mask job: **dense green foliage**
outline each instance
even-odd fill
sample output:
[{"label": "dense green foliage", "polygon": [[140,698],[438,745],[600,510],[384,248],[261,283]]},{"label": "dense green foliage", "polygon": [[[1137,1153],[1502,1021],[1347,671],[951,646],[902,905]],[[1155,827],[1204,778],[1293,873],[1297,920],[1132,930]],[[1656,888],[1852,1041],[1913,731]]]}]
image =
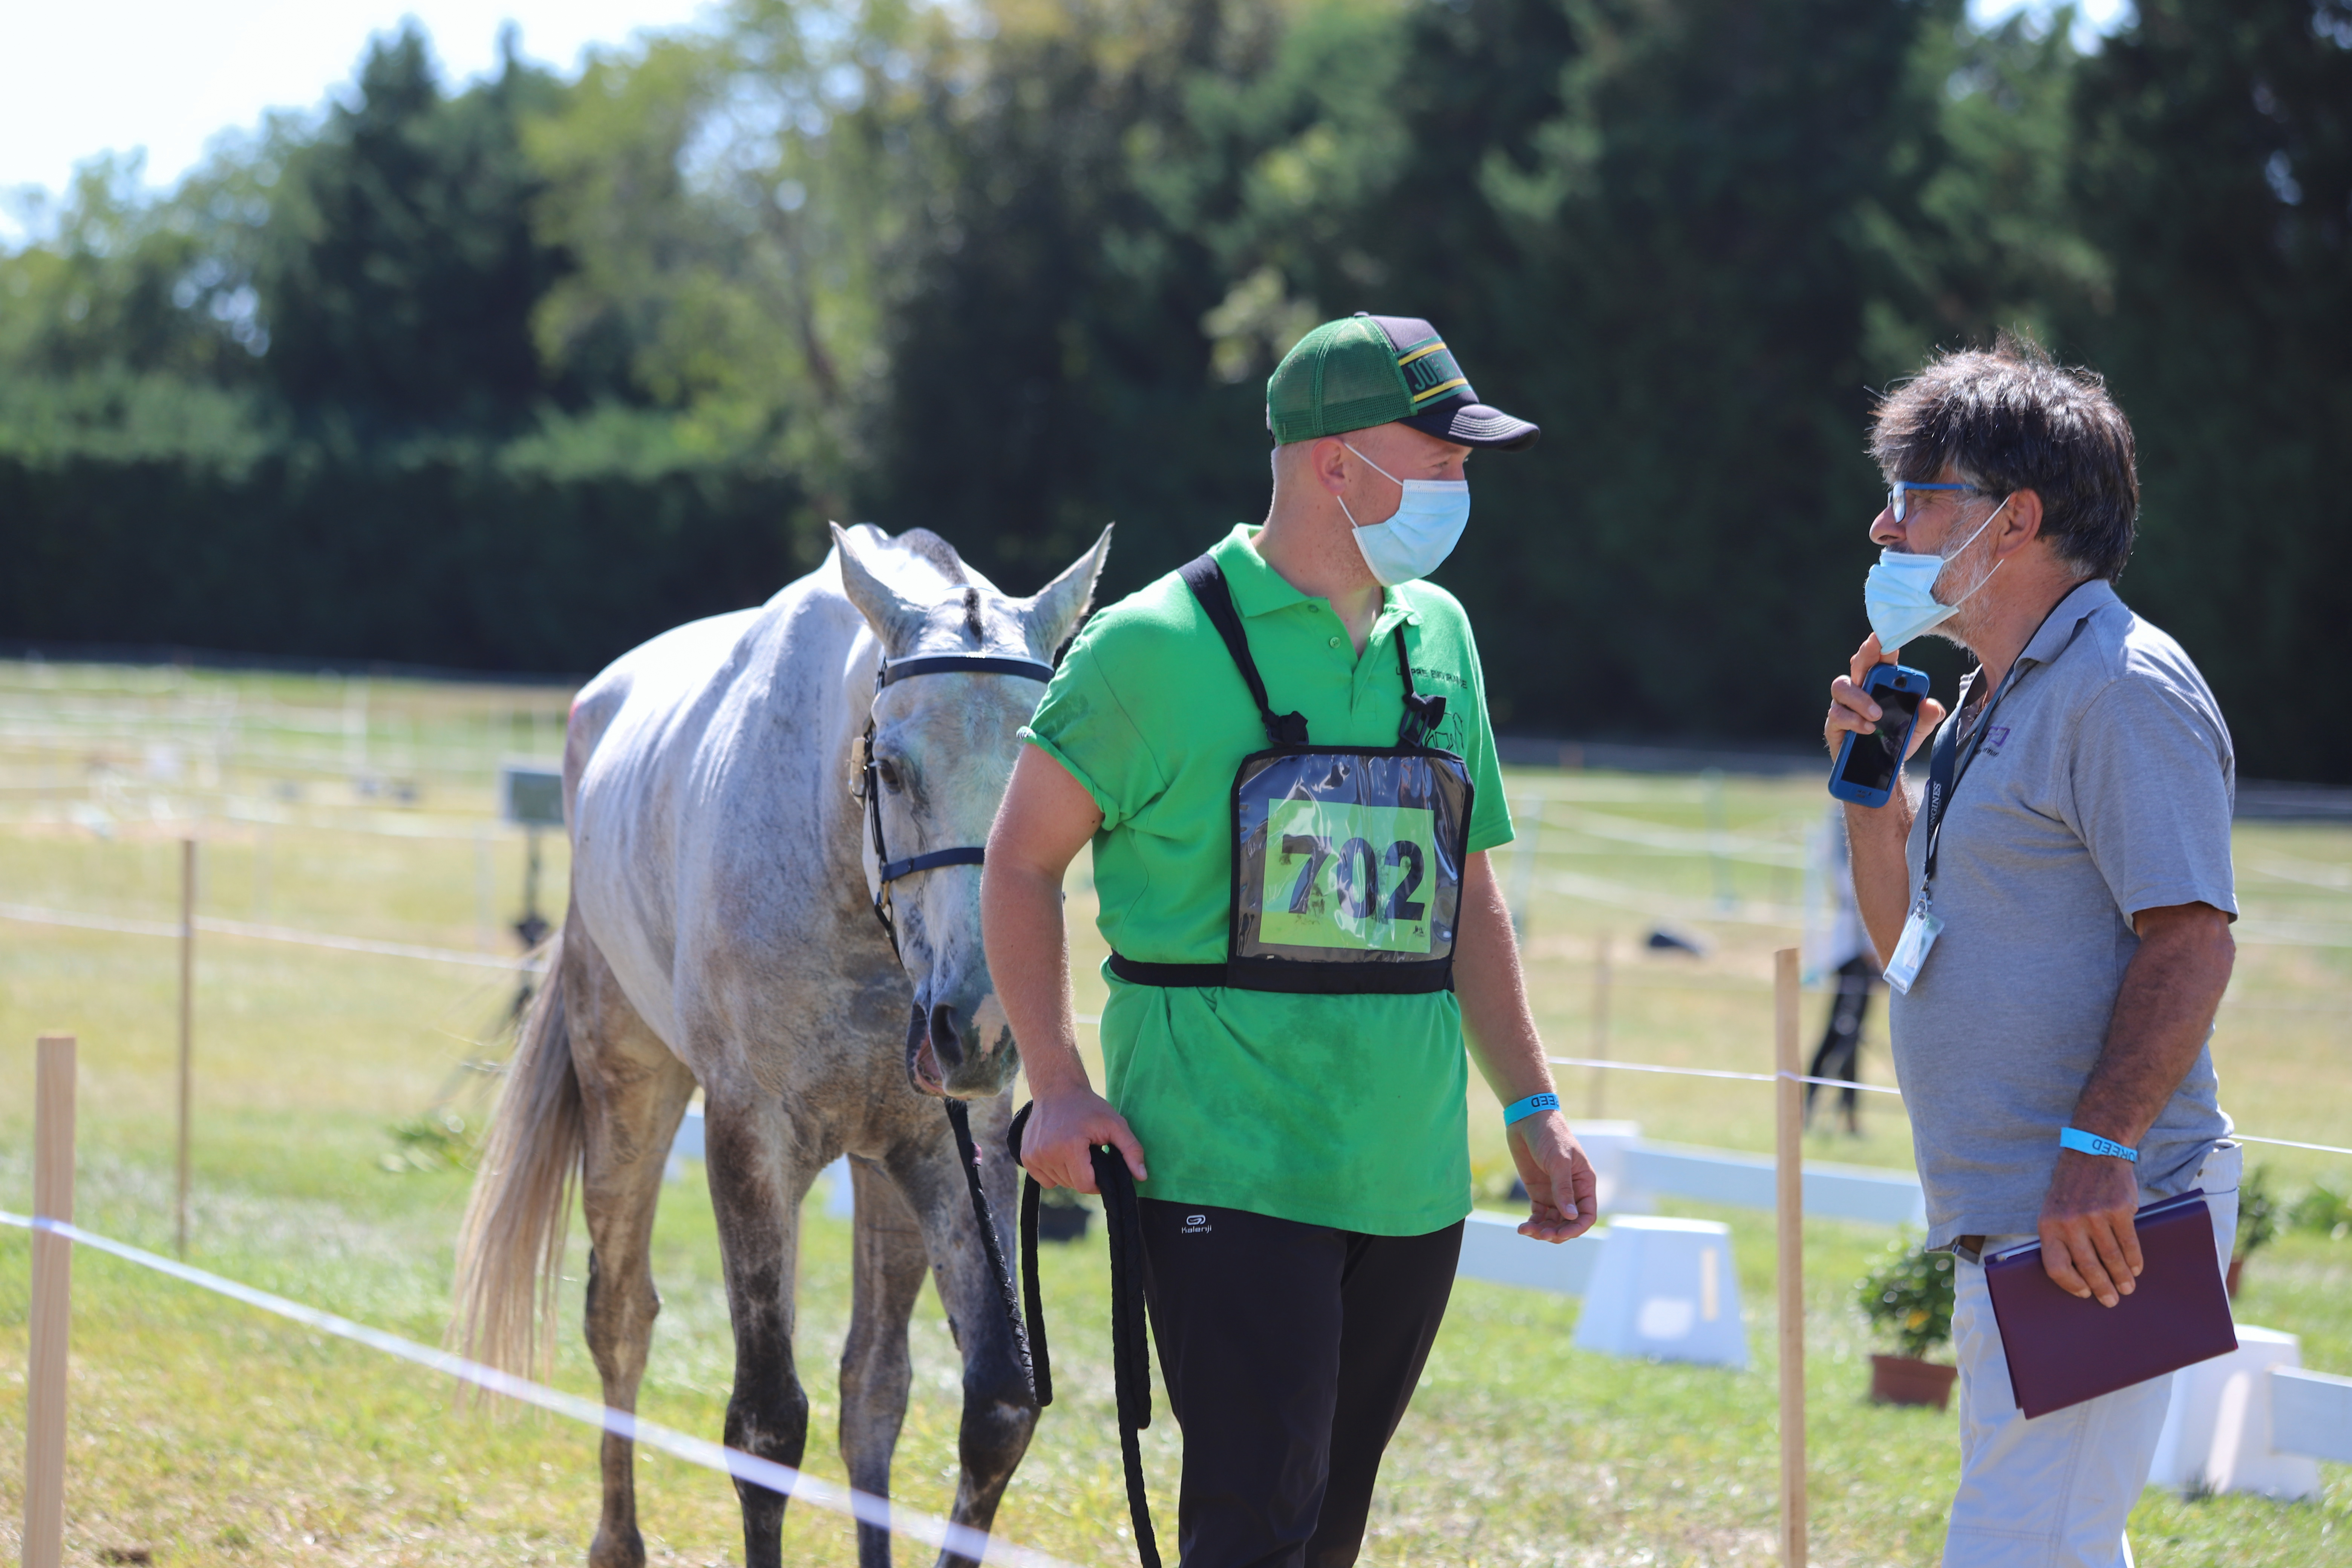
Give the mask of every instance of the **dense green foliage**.
[{"label": "dense green foliage", "polygon": [[1856,641],[1876,478],[1861,449],[1873,395],[1932,352],[2020,325],[2106,374],[2139,431],[2147,515],[2126,596],[2180,637],[2217,685],[2252,774],[2352,779],[2352,739],[2309,719],[2284,671],[2325,666],[2324,624],[2352,569],[2352,495],[2326,469],[2352,426],[2352,14],[2345,0],[2153,0],[2096,54],[2077,54],[2063,23],[1971,27],[1958,0],[740,0],[709,30],[639,41],[563,81],[519,63],[451,93],[414,34],[383,40],[317,123],[275,121],[163,197],[141,195],[134,165],[93,164],[36,244],[0,262],[0,545],[23,569],[0,594],[0,635],[589,669],[677,613],[753,601],[820,552],[827,516],[932,527],[1020,591],[1118,521],[1109,588],[1131,588],[1265,505],[1262,378],[1306,326],[1357,308],[1431,317],[1486,397],[1546,426],[1532,452],[1479,458],[1475,525],[1440,578],[1471,605],[1507,730],[1803,742],[1827,678]]}]

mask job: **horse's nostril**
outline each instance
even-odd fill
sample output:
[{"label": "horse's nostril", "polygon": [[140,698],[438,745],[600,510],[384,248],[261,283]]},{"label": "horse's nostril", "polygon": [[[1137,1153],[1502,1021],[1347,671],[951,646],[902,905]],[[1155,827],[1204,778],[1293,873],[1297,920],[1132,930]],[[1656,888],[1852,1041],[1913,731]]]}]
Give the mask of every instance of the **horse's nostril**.
[{"label": "horse's nostril", "polygon": [[961,1061],[963,1053],[961,1037],[955,1023],[954,1009],[947,1004],[939,1004],[930,1008],[929,1023],[933,1051],[942,1069],[950,1069]]}]

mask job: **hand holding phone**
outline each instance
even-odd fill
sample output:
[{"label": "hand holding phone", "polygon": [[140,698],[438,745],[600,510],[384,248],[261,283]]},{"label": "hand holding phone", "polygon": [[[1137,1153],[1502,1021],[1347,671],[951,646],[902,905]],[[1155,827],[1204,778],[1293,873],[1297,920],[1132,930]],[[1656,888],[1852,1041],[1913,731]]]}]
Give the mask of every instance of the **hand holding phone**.
[{"label": "hand holding phone", "polygon": [[1929,679],[1924,671],[1896,664],[1872,664],[1862,682],[1862,694],[1882,710],[1870,734],[1846,730],[1833,766],[1828,790],[1834,797],[1875,808],[1887,805],[1898,778],[1923,702],[1928,702]]}]

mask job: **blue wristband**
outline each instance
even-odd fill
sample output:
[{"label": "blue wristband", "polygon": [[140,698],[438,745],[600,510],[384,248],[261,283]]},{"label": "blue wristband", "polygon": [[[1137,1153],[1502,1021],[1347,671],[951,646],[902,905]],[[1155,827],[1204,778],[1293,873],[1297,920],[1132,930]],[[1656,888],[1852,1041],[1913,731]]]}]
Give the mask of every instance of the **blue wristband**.
[{"label": "blue wristband", "polygon": [[2116,1157],[2136,1163],[2137,1157],[2137,1150],[2106,1138],[2069,1126],[2062,1130],[2059,1140],[2061,1147],[2095,1155]]},{"label": "blue wristband", "polygon": [[1548,1110],[1557,1110],[1559,1107],[1559,1097],[1554,1093],[1539,1093],[1521,1100],[1507,1107],[1504,1111],[1504,1120],[1507,1127],[1530,1116]]}]

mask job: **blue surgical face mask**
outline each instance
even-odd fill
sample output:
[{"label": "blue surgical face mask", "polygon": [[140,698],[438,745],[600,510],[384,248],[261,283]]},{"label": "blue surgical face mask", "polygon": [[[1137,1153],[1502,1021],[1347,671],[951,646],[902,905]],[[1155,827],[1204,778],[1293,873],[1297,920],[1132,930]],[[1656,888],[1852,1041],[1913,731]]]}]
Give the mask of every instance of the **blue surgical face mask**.
[{"label": "blue surgical face mask", "polygon": [[1868,570],[1864,591],[1866,613],[1883,650],[1890,652],[1946,621],[1990,579],[1999,562],[1972,587],[1948,605],[1937,599],[1932,591],[1945,566],[1978,538],[2010,504],[2006,499],[1977,531],[1946,554],[1911,553],[1884,548],[1880,562]]},{"label": "blue surgical face mask", "polygon": [[1403,489],[1399,508],[1387,521],[1368,526],[1357,525],[1343,499],[1339,502],[1353,529],[1353,537],[1374,577],[1384,585],[1392,586],[1426,576],[1448,557],[1465,530],[1471,509],[1467,481],[1398,480],[1343,439],[1345,447]]}]

